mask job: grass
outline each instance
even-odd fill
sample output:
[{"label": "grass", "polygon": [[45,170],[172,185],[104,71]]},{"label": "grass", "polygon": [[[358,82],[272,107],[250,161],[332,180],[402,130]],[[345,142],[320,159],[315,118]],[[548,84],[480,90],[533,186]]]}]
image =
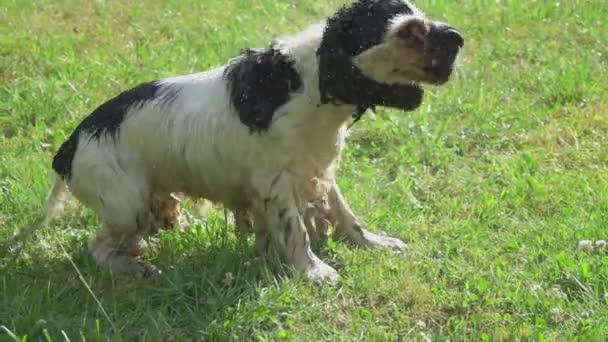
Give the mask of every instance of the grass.
[{"label": "grass", "polygon": [[[465,35],[466,47],[456,77],[445,87],[429,90],[422,106],[414,112],[381,111],[375,116],[367,116],[353,128],[338,180],[351,204],[370,228],[407,239],[411,251],[404,257],[387,252],[354,250],[331,240],[321,253],[339,271],[342,280],[336,288],[310,286],[300,277],[278,277],[267,262],[254,258],[251,245],[237,242],[220,209],[202,217],[190,206],[190,231],[163,234],[147,255],[164,270],[164,276],[152,283],[96,269],[85,248],[98,223],[94,215],[72,203],[67,215],[36,235],[11,267],[6,243],[36,216],[53,179],[50,167],[52,155],[78,122],[104,100],[139,82],[206,69],[224,62],[244,47],[265,45],[278,32],[295,32],[333,12],[340,1],[205,0],[131,1],[3,0],[0,9],[0,247],[0,340],[204,340],[471,340],[602,341],[608,339],[608,253],[601,251],[586,253],[576,250],[579,239],[608,239],[608,20],[608,8],[602,0],[544,1],[418,1],[429,16],[449,22]],[[235,278],[225,282],[227,271]]]}]

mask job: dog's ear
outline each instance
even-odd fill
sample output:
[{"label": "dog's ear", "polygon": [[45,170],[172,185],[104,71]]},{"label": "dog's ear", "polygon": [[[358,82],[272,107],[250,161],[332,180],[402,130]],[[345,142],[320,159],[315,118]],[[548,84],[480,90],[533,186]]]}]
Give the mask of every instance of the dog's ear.
[{"label": "dog's ear", "polygon": [[396,35],[399,39],[403,40],[408,47],[419,50],[423,50],[429,34],[430,32],[430,27],[426,24],[424,20],[420,18],[411,18],[400,25],[396,30]]}]

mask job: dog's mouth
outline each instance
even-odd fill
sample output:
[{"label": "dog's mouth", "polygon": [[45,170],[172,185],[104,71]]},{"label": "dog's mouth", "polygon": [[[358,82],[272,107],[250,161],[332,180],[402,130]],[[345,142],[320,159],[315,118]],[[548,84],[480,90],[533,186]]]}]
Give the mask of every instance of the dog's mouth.
[{"label": "dog's mouth", "polygon": [[445,83],[449,80],[454,68],[453,64],[446,65],[422,66],[411,70],[393,69],[392,73],[401,79],[407,80],[407,83],[416,83],[420,82],[435,85],[440,85]]},{"label": "dog's mouth", "polygon": [[433,85],[441,85],[447,82],[450,78],[455,68],[456,60],[459,51],[456,49],[448,52],[440,51],[430,53],[417,63],[408,65],[402,65],[394,68],[392,72],[395,77],[404,81],[412,81],[425,83]]},{"label": "dog's mouth", "polygon": [[425,68],[421,69],[424,71],[425,77],[424,81],[431,84],[440,85],[446,83],[449,79],[454,69],[454,64],[448,64],[449,65],[423,67]]}]

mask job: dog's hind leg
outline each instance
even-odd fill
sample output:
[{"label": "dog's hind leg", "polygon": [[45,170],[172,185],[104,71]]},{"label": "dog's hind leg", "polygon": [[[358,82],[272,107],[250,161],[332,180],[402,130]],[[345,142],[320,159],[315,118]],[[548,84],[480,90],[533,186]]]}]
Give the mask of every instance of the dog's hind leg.
[{"label": "dog's hind leg", "polygon": [[117,233],[117,229],[108,224],[104,224],[102,229],[91,243],[89,250],[95,261],[100,265],[108,268],[113,271],[145,277],[152,276],[160,272],[156,267],[143,261],[139,258],[141,251],[143,241],[140,237],[128,236],[123,233]]},{"label": "dog's hind leg", "polygon": [[391,237],[375,234],[366,230],[352,211],[346,202],[340,191],[337,184],[334,183],[328,194],[331,221],[336,224],[336,233],[350,242],[356,245],[367,248],[388,248],[400,251],[406,249],[407,245],[399,239]]},{"label": "dog's hind leg", "polygon": [[155,223],[150,207],[151,197],[149,189],[145,179],[140,173],[134,171],[130,173],[111,156],[104,158],[99,156],[95,159],[89,160],[75,160],[74,174],[68,185],[74,196],[96,212],[99,216],[102,226],[96,237],[90,243],[89,250],[95,261],[101,266],[107,267],[114,271],[128,273],[138,276],[147,276],[157,273],[157,269],[153,266],[143,262],[138,258],[141,251],[142,238],[146,237]]},{"label": "dog's hind leg", "polygon": [[150,202],[139,191],[126,195],[124,189],[118,196],[132,197],[128,206],[127,201],[117,198],[109,199],[100,214],[102,228],[90,245],[90,251],[93,257],[98,264],[109,268],[114,271],[128,273],[138,276],[150,276],[159,272],[156,267],[143,261],[139,258],[142,252],[143,241],[149,233],[159,229],[149,208],[146,204]]}]

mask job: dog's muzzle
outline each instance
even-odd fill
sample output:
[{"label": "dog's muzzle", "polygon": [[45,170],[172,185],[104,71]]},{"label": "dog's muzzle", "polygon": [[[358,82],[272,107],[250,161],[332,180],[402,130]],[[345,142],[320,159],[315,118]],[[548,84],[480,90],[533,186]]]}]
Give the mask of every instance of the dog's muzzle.
[{"label": "dog's muzzle", "polygon": [[454,62],[460,50],[464,45],[464,39],[458,31],[451,27],[443,23],[439,23],[432,26],[430,34],[430,64],[425,69],[427,76],[432,83],[442,84],[448,80],[454,68]]}]

